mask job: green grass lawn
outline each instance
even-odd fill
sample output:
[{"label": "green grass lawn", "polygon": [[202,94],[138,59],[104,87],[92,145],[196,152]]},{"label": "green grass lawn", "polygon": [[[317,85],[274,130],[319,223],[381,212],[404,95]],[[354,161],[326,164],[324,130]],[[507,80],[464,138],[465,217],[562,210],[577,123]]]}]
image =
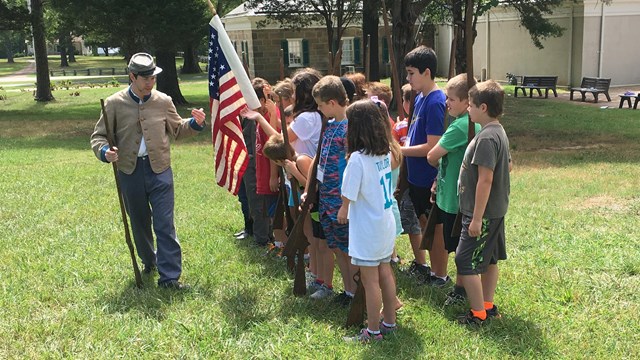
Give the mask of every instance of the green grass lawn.
[{"label": "green grass lawn", "polygon": [[[176,226],[184,252],[184,280],[194,286],[191,292],[179,293],[157,289],[154,276],[145,279],[145,289],[135,289],[120,217],[111,167],[96,160],[87,142],[99,115],[99,100],[117,89],[81,89],[78,98],[57,90],[55,103],[34,103],[31,93],[12,93],[0,105],[0,243],[0,358],[314,358],[408,358],[629,359],[640,358],[640,250],[640,197],[638,189],[640,174],[640,129],[637,111],[580,106],[557,100],[507,98],[503,123],[510,138],[514,162],[510,207],[506,220],[508,260],[502,263],[496,298],[504,317],[478,330],[459,326],[453,320],[465,308],[442,308],[446,291],[416,286],[404,274],[398,274],[398,293],[405,305],[398,316],[399,332],[380,343],[365,346],[344,344],[341,337],[355,332],[341,328],[347,312],[328,303],[291,296],[292,281],[282,261],[230,236],[243,225],[237,199],[214,184],[211,136],[207,132],[192,140],[173,144],[172,153],[176,198]],[[206,106],[208,99],[204,80],[192,79],[181,86],[192,106]],[[404,235],[397,240],[400,256],[410,261],[409,241]],[[190,110],[183,106],[178,112],[187,117]],[[336,288],[342,288],[336,272]],[[448,272],[455,271],[452,260]]]}]

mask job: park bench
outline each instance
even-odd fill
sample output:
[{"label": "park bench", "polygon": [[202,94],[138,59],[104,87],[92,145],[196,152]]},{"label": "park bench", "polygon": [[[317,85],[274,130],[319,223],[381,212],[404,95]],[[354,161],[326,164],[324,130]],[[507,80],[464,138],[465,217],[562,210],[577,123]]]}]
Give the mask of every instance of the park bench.
[{"label": "park bench", "polygon": [[586,100],[586,93],[591,93],[594,97],[594,103],[598,103],[598,95],[602,93],[605,95],[608,101],[612,101],[609,94],[609,89],[611,81],[611,78],[603,78],[583,77],[580,87],[570,88],[570,100],[573,100],[573,96],[574,92],[580,92],[582,96],[580,101],[585,102]]},{"label": "park bench", "polygon": [[517,97],[518,95],[518,90],[522,90],[523,95],[526,96],[526,90],[529,89],[529,97],[531,98],[535,89],[539,95],[537,96],[542,96],[542,90],[546,91],[545,92],[545,98],[549,98],[548,97],[549,90],[553,91],[555,97],[558,96],[556,91],[557,83],[558,76],[530,76],[524,75],[521,85],[515,87],[515,91],[514,96]]}]

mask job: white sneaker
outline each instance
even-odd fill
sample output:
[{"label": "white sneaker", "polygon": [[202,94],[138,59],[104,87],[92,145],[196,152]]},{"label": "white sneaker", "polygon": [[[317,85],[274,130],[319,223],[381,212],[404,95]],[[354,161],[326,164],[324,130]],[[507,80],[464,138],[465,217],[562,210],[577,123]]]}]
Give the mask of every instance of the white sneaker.
[{"label": "white sneaker", "polygon": [[323,284],[319,289],[310,296],[311,299],[317,300],[324,299],[328,297],[333,297],[334,293],[334,291]]}]

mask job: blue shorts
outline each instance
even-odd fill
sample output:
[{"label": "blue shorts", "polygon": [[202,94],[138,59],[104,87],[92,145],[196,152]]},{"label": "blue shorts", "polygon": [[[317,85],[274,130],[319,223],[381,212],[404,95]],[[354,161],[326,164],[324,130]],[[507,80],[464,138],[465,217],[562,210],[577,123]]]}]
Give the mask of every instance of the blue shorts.
[{"label": "blue shorts", "polygon": [[[320,220],[327,242],[328,247],[332,249],[338,248],[339,249],[347,254],[348,254],[349,237],[349,224],[339,224],[335,218],[326,212],[321,214],[320,215]],[[338,214],[336,212],[334,215]]]}]

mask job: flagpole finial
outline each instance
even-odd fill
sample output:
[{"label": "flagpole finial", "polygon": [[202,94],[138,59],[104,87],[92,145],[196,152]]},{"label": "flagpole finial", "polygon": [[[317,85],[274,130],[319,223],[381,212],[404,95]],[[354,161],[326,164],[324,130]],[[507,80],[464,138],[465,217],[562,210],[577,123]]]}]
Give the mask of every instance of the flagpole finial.
[{"label": "flagpole finial", "polygon": [[213,4],[211,1],[212,0],[207,0],[208,6],[211,11],[213,16],[216,16],[217,14],[217,13]]}]

